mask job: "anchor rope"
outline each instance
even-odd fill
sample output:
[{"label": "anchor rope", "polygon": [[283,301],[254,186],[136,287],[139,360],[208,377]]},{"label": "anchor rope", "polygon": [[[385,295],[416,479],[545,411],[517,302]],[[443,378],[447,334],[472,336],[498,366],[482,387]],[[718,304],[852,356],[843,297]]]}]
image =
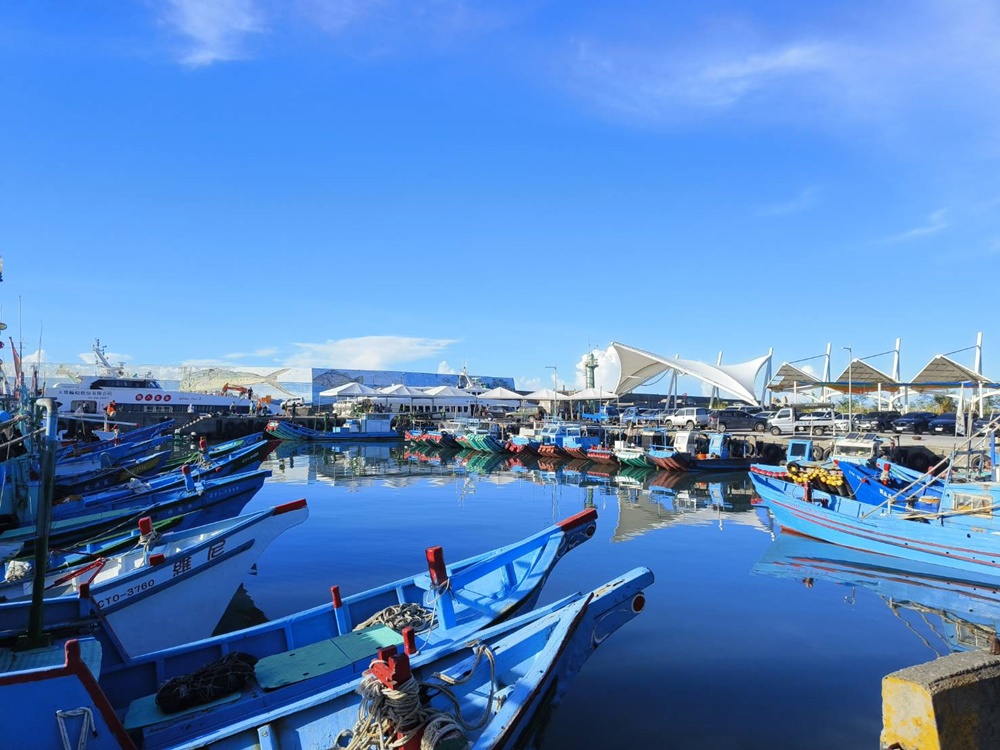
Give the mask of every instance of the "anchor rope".
[{"label": "anchor rope", "polygon": [[[464,731],[474,731],[483,727],[491,717],[497,686],[495,656],[487,644],[479,642],[471,644],[475,654],[475,661],[463,678],[453,678],[437,672],[425,682],[412,677],[394,688],[386,687],[370,670],[366,672],[356,690],[361,697],[356,722],[352,729],[342,731],[334,745],[340,748],[342,739],[350,738],[347,750],[386,750],[403,746],[422,732],[420,750],[434,750],[442,739],[458,736],[465,737]],[[464,684],[472,678],[484,655],[490,663],[490,691],[483,716],[476,722],[466,721],[461,713],[460,702],[450,688]],[[442,694],[454,705],[454,711],[444,711],[431,707],[427,702],[433,694]],[[387,666],[385,662],[377,659],[371,663]]]}]

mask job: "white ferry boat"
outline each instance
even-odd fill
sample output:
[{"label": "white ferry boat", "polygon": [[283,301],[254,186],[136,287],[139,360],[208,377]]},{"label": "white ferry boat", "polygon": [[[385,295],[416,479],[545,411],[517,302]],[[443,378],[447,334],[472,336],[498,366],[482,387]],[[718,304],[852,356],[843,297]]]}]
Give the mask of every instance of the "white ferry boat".
[{"label": "white ferry boat", "polygon": [[[115,420],[128,420],[129,415],[148,414],[176,415],[180,414],[249,413],[257,404],[238,391],[213,394],[178,390],[166,390],[150,375],[144,376],[128,375],[122,367],[114,368],[107,359],[98,339],[93,349],[102,373],[90,376],[80,376],[79,382],[58,383],[45,389],[44,395],[57,400],[60,414],[91,414],[103,417],[109,404],[115,402]],[[268,404],[269,411],[276,412],[276,406]]]}]

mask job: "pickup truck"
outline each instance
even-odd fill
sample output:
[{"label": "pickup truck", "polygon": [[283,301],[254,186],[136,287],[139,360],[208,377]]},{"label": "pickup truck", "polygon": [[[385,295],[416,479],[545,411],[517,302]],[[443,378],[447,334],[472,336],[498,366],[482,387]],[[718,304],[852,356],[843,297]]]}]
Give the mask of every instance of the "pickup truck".
[{"label": "pickup truck", "polygon": [[618,419],[619,415],[619,411],[617,407],[609,405],[601,408],[595,413],[583,412],[581,418],[588,421],[603,422],[614,421]]},{"label": "pickup truck", "polygon": [[767,420],[767,428],[772,435],[793,434],[799,432],[815,432],[819,434],[837,432],[850,432],[850,426],[849,421],[846,415],[841,415],[829,410],[805,410],[794,407],[783,407]]}]

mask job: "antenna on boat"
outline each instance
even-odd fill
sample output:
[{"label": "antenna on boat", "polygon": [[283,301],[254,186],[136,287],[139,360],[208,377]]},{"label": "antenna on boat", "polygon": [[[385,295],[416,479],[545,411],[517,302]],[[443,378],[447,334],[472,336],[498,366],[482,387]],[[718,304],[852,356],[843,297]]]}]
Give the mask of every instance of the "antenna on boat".
[{"label": "antenna on boat", "polygon": [[113,371],[114,369],[110,362],[107,359],[105,355],[106,351],[106,345],[102,346],[99,339],[95,339],[95,342],[93,346],[93,351],[96,358],[96,364],[101,365],[109,371]]}]

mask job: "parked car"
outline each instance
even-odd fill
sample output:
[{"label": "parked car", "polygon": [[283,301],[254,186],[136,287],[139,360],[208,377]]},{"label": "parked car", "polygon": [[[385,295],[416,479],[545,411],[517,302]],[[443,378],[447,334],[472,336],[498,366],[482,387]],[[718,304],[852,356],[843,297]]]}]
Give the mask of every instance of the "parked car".
[{"label": "parked car", "polygon": [[677,410],[664,421],[668,429],[673,427],[691,429],[697,427],[708,427],[710,413],[708,409],[703,407],[682,407]]},{"label": "parked car", "polygon": [[898,434],[906,432],[911,432],[915,434],[920,434],[926,432],[930,421],[936,417],[935,413],[917,411],[919,412],[911,412],[892,421],[891,426],[892,431]]},{"label": "parked car", "polygon": [[993,415],[976,418],[973,422],[972,427],[972,431],[974,435],[982,435],[986,433],[986,428],[992,424],[995,431],[1000,431],[1000,414],[991,414]]},{"label": "parked car", "polygon": [[957,417],[956,413],[945,413],[932,419],[928,423],[928,432],[939,434],[949,434],[954,435],[956,431],[956,427]]},{"label": "parked car", "polygon": [[726,409],[710,412],[708,427],[722,432],[736,430],[752,430],[758,432],[763,432],[767,424],[767,419],[755,414],[748,413],[739,409]]},{"label": "parked car", "polygon": [[751,414],[761,414],[764,410],[762,407],[754,405],[737,405],[726,407],[726,410],[736,410]]},{"label": "parked car", "polygon": [[861,431],[868,432],[886,432],[891,430],[891,425],[892,421],[902,416],[899,411],[875,411],[856,416],[855,420],[856,428]]}]

